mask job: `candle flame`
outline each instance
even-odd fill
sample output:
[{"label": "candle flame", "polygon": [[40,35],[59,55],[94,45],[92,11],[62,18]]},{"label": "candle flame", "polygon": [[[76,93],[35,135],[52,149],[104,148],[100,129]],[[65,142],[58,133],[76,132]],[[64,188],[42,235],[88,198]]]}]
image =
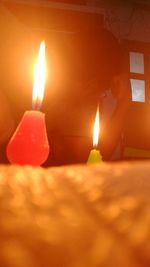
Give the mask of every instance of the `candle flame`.
[{"label": "candle flame", "polygon": [[33,95],[32,99],[34,108],[39,109],[43,100],[44,94],[45,81],[46,75],[46,67],[45,50],[45,43],[43,40],[40,45],[39,53],[36,66],[35,69],[34,82],[33,91]]},{"label": "candle flame", "polygon": [[99,108],[97,108],[97,111],[94,124],[93,131],[93,147],[97,147],[99,139],[100,130],[99,119]]}]

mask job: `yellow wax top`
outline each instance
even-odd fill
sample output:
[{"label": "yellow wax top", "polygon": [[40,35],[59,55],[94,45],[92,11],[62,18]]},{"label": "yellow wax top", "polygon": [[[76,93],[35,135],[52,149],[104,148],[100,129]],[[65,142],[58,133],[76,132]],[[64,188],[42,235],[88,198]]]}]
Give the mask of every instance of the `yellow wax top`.
[{"label": "yellow wax top", "polygon": [[102,162],[102,156],[99,150],[94,149],[93,148],[90,152],[88,159],[87,164],[93,164]]}]

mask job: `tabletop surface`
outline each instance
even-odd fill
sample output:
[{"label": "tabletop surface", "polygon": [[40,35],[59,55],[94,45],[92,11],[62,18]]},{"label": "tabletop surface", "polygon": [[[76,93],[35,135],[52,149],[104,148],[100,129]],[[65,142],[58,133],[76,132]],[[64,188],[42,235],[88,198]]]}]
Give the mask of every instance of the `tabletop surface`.
[{"label": "tabletop surface", "polygon": [[3,165],[0,166],[0,266],[5,267],[64,267],[109,267],[113,266],[118,267],[150,267],[150,161],[136,161],[138,162],[108,163],[103,163],[91,166],[82,165],[48,168],[39,168]]}]

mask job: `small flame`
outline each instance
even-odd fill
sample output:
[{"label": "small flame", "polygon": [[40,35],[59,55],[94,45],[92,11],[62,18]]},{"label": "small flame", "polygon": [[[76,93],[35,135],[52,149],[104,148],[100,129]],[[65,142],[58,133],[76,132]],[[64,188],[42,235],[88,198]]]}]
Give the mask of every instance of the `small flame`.
[{"label": "small flame", "polygon": [[39,109],[43,100],[44,95],[44,91],[46,75],[46,67],[45,50],[45,43],[43,40],[40,45],[39,53],[36,66],[35,69],[34,82],[33,91],[33,95],[32,99],[33,103],[33,108]]},{"label": "small flame", "polygon": [[99,108],[97,108],[97,113],[96,114],[95,121],[93,129],[93,147],[97,147],[99,139],[100,130],[99,119]]}]

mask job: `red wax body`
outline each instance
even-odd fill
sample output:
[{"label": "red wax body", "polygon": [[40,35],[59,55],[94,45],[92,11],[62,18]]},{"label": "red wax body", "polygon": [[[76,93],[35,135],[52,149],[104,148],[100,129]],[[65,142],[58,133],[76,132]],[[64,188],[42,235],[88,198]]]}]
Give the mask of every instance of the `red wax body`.
[{"label": "red wax body", "polygon": [[9,142],[7,146],[7,150],[6,151],[8,159],[11,163],[25,165],[29,164],[30,165],[36,165],[34,166],[40,165],[45,162],[48,156],[49,152],[49,147],[46,129],[45,122],[45,114],[39,111],[26,111],[23,116],[22,120],[21,121]]}]

